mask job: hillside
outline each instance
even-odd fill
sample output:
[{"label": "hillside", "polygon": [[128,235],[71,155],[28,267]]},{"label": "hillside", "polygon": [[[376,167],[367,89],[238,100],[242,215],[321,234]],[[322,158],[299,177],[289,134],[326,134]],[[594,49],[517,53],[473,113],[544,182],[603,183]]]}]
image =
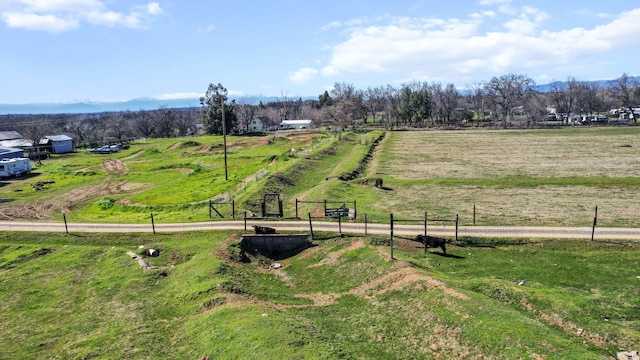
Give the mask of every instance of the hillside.
[{"label": "hillside", "polygon": [[[506,243],[489,246],[448,246],[448,257],[433,249],[425,256],[419,243],[401,239],[393,262],[383,239],[356,237],[326,237],[297,255],[276,261],[255,254],[241,262],[237,245],[239,234],[231,232],[198,232],[167,235],[123,234],[92,234],[78,235],[18,233],[0,233],[0,336],[1,358],[130,359],[197,359],[206,354],[221,359],[303,358],[396,359],[478,358],[493,359],[531,358],[536,359],[601,359],[622,350],[635,350],[640,342],[638,311],[640,287],[638,280],[640,246],[551,240],[514,245]],[[153,268],[145,272],[126,252],[141,253],[140,245],[161,250],[160,256],[145,258]]]}]

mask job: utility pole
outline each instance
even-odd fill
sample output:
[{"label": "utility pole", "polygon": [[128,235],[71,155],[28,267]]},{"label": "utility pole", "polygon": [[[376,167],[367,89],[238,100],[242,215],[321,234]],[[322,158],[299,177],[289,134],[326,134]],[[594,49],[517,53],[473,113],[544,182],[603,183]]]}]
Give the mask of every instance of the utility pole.
[{"label": "utility pole", "polygon": [[227,152],[226,131],[225,110],[224,104],[225,102],[225,97],[222,97],[222,123],[223,137],[224,159],[224,161],[225,181],[228,181],[228,177],[227,158]]}]

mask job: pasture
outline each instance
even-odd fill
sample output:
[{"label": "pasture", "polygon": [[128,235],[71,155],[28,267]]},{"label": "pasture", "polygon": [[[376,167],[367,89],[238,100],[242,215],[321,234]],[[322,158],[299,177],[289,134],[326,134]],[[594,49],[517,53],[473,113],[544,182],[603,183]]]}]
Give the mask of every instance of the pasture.
[{"label": "pasture", "polygon": [[[0,185],[0,219],[31,220],[60,219],[63,212],[69,221],[86,222],[147,223],[152,212],[158,222],[208,221],[208,201],[235,201],[237,217],[241,217],[244,210],[259,214],[263,193],[280,193],[286,217],[295,215],[295,199],[318,202],[299,207],[299,216],[322,214],[322,200],[357,201],[359,220],[366,214],[371,221],[386,222],[390,213],[406,218],[416,218],[427,212],[435,217],[454,218],[457,213],[462,224],[492,225],[591,226],[597,205],[599,226],[640,227],[640,199],[637,195],[640,185],[640,127],[604,128],[575,128],[506,131],[494,130],[387,132],[356,178],[348,181],[339,180],[340,175],[352,173],[359,168],[373,142],[383,132],[345,133],[338,137],[325,133],[298,134],[264,137],[230,137],[228,156],[229,180],[225,181],[220,137],[154,140],[134,143],[129,150],[110,155],[98,155],[79,152],[44,161],[29,179]],[[54,182],[43,191],[37,191],[28,185],[37,181]],[[374,188],[375,179],[383,179],[385,188]],[[221,209],[227,217],[232,214],[228,206]]]},{"label": "pasture", "polygon": [[[384,239],[360,237],[336,237],[314,241],[314,246],[292,257],[279,261],[281,268],[271,267],[272,261],[260,255],[238,262],[238,232],[193,232],[167,235],[135,234],[93,234],[1,233],[0,243],[0,358],[117,359],[197,359],[206,354],[217,359],[262,359],[275,357],[289,359],[345,358],[352,359],[401,359],[475,358],[496,359],[601,359],[614,357],[618,351],[637,350],[640,343],[640,274],[639,245],[549,240],[491,247],[448,246],[446,257],[437,248],[425,256],[419,243],[400,238],[395,261],[390,261]],[[152,270],[144,271],[126,252],[140,253],[139,244],[161,250],[160,257],[147,258]]]},{"label": "pasture", "polygon": [[328,192],[337,197],[358,199],[358,214],[367,213],[383,221],[391,211],[400,217],[413,218],[427,212],[436,216],[452,218],[459,214],[461,223],[472,225],[475,205],[477,225],[510,225],[589,226],[593,220],[595,207],[598,206],[598,222],[599,226],[640,227],[640,198],[637,194],[640,189],[640,128],[620,128],[581,128],[523,131],[449,131],[391,132],[382,142],[366,174],[366,178],[381,178],[392,191],[386,191],[356,184],[337,184]]}]

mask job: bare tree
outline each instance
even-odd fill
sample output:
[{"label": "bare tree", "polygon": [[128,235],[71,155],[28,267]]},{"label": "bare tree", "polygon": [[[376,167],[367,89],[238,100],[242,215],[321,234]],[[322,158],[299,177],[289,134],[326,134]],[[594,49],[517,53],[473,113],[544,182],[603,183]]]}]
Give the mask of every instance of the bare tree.
[{"label": "bare tree", "polygon": [[573,111],[576,103],[578,88],[578,82],[573,78],[569,78],[567,82],[554,82],[550,84],[550,88],[547,94],[551,103],[556,107],[556,113],[560,115],[562,121],[568,123],[568,118]]},{"label": "bare tree", "polygon": [[94,130],[95,128],[93,120],[90,116],[83,114],[68,121],[65,126],[65,130],[75,136],[75,141],[78,146],[89,146],[92,141],[94,134]]},{"label": "bare tree", "polygon": [[631,78],[624,72],[620,77],[610,82],[610,86],[614,97],[619,103],[622,107],[628,109],[630,113],[630,117],[634,123],[638,121],[633,111],[634,91],[638,88],[638,84],[635,80]]},{"label": "bare tree", "polygon": [[482,83],[477,83],[468,87],[467,94],[468,102],[475,113],[476,120],[479,122],[484,121],[486,114],[486,107],[487,103],[486,94],[486,84]]},{"label": "bare tree", "polygon": [[384,109],[384,115],[389,125],[393,125],[394,118],[397,126],[398,119],[396,116],[396,110],[400,104],[401,90],[390,85],[388,85],[383,89]]},{"label": "bare tree", "polygon": [[580,109],[580,114],[593,114],[605,109],[605,104],[604,93],[597,82],[582,82],[577,84],[576,103],[578,109]]},{"label": "bare tree", "polygon": [[363,96],[362,92],[356,89],[352,84],[340,83],[335,83],[331,93],[332,105],[323,107],[323,112],[325,120],[329,123],[335,126],[338,130],[342,130],[348,127],[352,127],[357,125],[357,120],[366,117],[366,109],[363,103]]},{"label": "bare tree", "polygon": [[460,98],[460,96],[453,84],[448,84],[444,89],[440,83],[434,83],[429,87],[431,91],[435,107],[435,113],[439,116],[443,123],[451,124],[452,117],[458,105]]},{"label": "bare tree", "polygon": [[509,74],[498,77],[493,77],[486,87],[488,98],[495,112],[501,115],[503,127],[506,128],[508,118],[513,119],[516,108],[526,105],[527,98],[531,93],[532,86],[536,83],[527,76],[519,74]]},{"label": "bare tree", "polygon": [[180,111],[176,111],[174,125],[178,136],[186,136],[195,133],[195,120],[199,116],[195,115],[197,110],[194,108],[189,108],[191,109]]},{"label": "bare tree", "polygon": [[[384,107],[385,103],[384,98],[384,87],[369,87],[363,92],[364,98],[364,104],[371,115],[372,122],[376,123],[376,116],[384,111]],[[365,122],[366,124],[366,117]]]},{"label": "bare tree", "polygon": [[129,120],[127,118],[126,114],[122,113],[111,113],[111,119],[106,127],[108,136],[116,139],[117,142],[122,143],[129,139],[131,136],[132,132]]},{"label": "bare tree", "polygon": [[23,135],[24,139],[31,141],[36,152],[41,152],[41,146],[40,141],[47,135],[52,135],[48,132],[52,129],[51,124],[45,121],[35,122],[28,123],[20,127],[19,130],[20,134]]},{"label": "bare tree", "polygon": [[175,123],[177,118],[176,114],[173,110],[166,107],[165,105],[160,108],[160,114],[157,120],[156,127],[156,135],[163,138],[168,138],[175,137]]},{"label": "bare tree", "polygon": [[237,110],[238,125],[240,129],[246,133],[250,132],[250,126],[251,122],[256,116],[257,111],[257,107],[242,101],[240,101],[237,106],[236,110]]},{"label": "bare tree", "polygon": [[155,120],[155,114],[151,112],[144,110],[140,110],[138,115],[133,121],[133,130],[143,137],[145,138],[149,138],[155,133],[156,129],[157,122]]}]

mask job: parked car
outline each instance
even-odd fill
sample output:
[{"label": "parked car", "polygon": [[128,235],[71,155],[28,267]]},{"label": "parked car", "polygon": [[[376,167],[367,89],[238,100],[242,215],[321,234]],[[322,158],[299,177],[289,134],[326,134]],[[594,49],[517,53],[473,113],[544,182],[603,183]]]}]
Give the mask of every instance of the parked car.
[{"label": "parked car", "polygon": [[88,150],[92,153],[101,154],[108,154],[117,152],[121,149],[119,145],[113,145],[111,146],[103,146],[99,148],[95,148]]}]

